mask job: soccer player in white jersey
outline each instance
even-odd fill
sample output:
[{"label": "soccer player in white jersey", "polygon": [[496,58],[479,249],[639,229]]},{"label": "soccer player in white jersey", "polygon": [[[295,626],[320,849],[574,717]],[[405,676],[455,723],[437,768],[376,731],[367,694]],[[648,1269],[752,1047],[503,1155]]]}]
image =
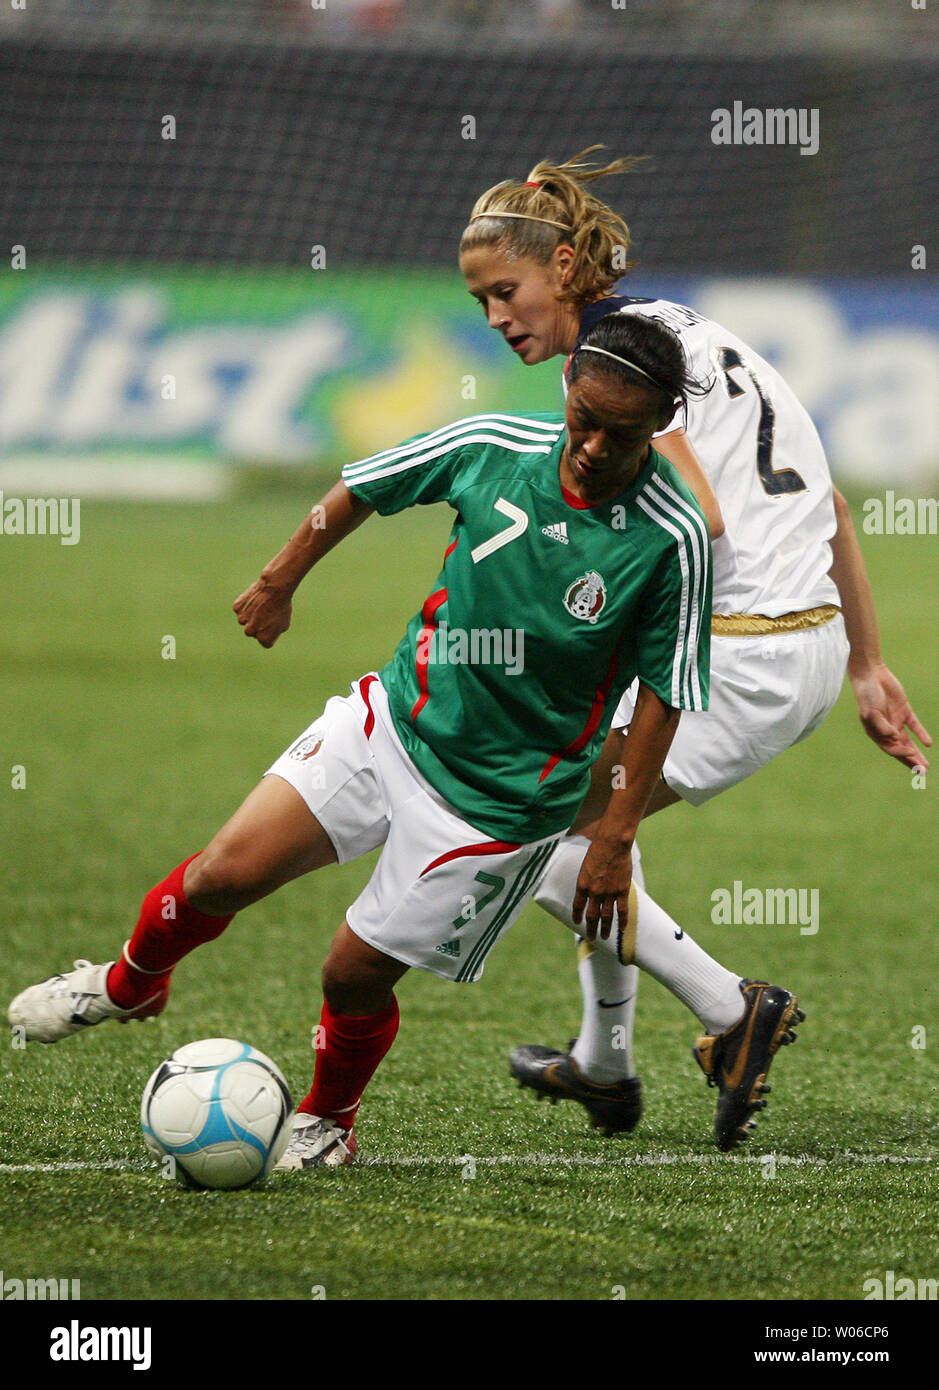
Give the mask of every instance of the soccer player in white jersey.
[{"label": "soccer player in white jersey", "polygon": [[[447,501],[456,516],[440,576],[384,670],[361,678],[290,745],[203,852],[182,862],[146,895],[136,928],[116,963],[88,963],[23,990],[10,1004],[9,1021],[28,1040],[53,1043],[99,1023],[158,1014],[166,1002],[172,970],[190,951],[222,934],[235,913],[301,874],[384,847],[371,878],[337,931],[323,974],[324,1000],[313,1087],[301,1103],[282,1168],[350,1162],[356,1148],[353,1123],[363,1090],[396,1036],[399,1021],[394,986],[411,965],[466,983],[480,978],[488,954],[529,899],[559,838],[573,821],[623,690],[639,679],[627,785],[613,797],[595,842],[590,910],[609,922],[617,899],[628,917],[629,849],[683,709],[703,709],[707,701],[711,557],[706,524],[689,488],[649,443],[692,388],[678,339],[658,323],[609,319],[597,327],[575,356],[565,415],[471,416],[345,468],[340,481],[234,606],[246,633],[269,647],[289,624],[293,592],[311,567],[370,514]],[[796,1015],[795,997],[779,990],[779,1027]]]},{"label": "soccer player in white jersey", "polygon": [[[663,321],[679,335],[693,373],[714,380],[713,390],[689,401],[683,421],[676,417],[655,441],[693,489],[708,519],[714,544],[714,604],[710,710],[683,719],[646,815],[681,799],[697,805],[742,780],[818,727],[839,694],[846,662],[862,724],[879,747],[908,766],[927,763],[908,731],[930,744],[899,683],[883,662],[870,588],[847,505],[832,485],[820,439],[806,412],[778,372],[731,332],[680,304],[613,295],[631,239],[625,222],[586,189],[592,180],[627,169],[633,161],[619,160],[600,168],[583,161],[595,146],[563,165],[540,162],[524,183],[506,180],[479,197],[461,241],[460,265],[470,291],[513,351],[529,366],[570,352],[592,326],[609,314],[642,315]],[[789,1036],[761,1034],[758,1017],[768,1007],[764,982],[744,980],[710,958],[656,905],[647,899],[627,942],[630,964],[602,949],[610,928],[586,911],[579,971],[584,997],[583,1022],[570,1054],[535,1045],[515,1049],[509,1063],[520,1082],[554,1098],[576,1098],[607,1133],[632,1129],[641,1115],[641,1088],[633,1067],[631,1041],[639,965],[649,971],[690,1007],[705,1027],[694,1054],[719,1094],[716,1130],[718,1146],[727,1149],[746,1139],[775,1048]],[[631,708],[628,694],[619,709],[575,832],[560,845],[535,900],[576,930],[590,878],[581,866],[592,828],[610,793],[612,771],[619,766]]]}]

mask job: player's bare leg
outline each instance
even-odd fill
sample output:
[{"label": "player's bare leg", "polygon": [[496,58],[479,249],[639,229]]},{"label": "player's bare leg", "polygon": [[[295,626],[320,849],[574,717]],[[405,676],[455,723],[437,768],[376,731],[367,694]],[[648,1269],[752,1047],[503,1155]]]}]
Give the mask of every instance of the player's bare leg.
[{"label": "player's bare leg", "polygon": [[332,843],[297,791],[279,777],[266,777],[254,790],[202,853],[185,861],[145,896],[137,926],[118,961],[100,965],[80,960],[73,971],[56,976],[22,992],[10,1005],[8,1020],[28,1040],[54,1042],[110,1018],[125,1021],[152,1016],[165,1007],[172,969],[190,951],[221,934],[239,909],[264,897],[289,880],[336,860]]},{"label": "player's bare leg", "polygon": [[344,921],[336,933],[322,973],[324,997],[333,1009],[348,1015],[369,1015],[378,1013],[390,1005],[394,985],[410,969],[407,965],[379,951],[359,938]]},{"label": "player's bare leg", "polygon": [[226,824],[215,835],[200,855],[187,864],[182,885],[188,901],[206,915],[221,916],[233,914],[294,879],[338,860],[336,852],[325,831],[296,789],[275,774],[262,779]]}]

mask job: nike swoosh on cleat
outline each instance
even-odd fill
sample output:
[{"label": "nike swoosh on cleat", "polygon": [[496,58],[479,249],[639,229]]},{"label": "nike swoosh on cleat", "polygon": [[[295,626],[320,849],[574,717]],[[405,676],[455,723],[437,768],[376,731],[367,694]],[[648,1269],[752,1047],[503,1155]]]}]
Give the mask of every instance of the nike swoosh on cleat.
[{"label": "nike swoosh on cleat", "polygon": [[602,1008],[614,1008],[623,1005],[631,1000],[634,996],[630,995],[619,1001],[607,1001],[603,999],[597,999],[598,1006]]},{"label": "nike swoosh on cleat", "polygon": [[741,1083],[746,1066],[751,1041],[762,992],[751,1010],[743,1042],[738,1052],[738,1056],[733,1068],[730,1072],[724,1071],[724,1082],[726,1087],[730,1089],[736,1089]]}]

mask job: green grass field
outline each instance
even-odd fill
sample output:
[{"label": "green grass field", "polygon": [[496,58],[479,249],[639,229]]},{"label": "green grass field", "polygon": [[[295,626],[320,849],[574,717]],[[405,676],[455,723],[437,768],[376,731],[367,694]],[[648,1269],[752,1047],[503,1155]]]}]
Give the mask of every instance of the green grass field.
[{"label": "green grass field", "polygon": [[[614,1142],[595,1135],[578,1106],[538,1106],[509,1080],[505,1054],[517,1042],[567,1043],[580,1017],[572,938],[532,906],[493,955],[480,985],[459,988],[415,970],[400,984],[400,1038],[368,1090],[357,1129],[363,1162],[351,1170],[277,1175],[257,1191],[191,1194],[163,1181],[145,1153],[138,1125],[139,1095],[150,1072],[175,1046],[201,1036],[238,1036],[273,1054],[299,1097],[312,1076],[311,1029],[320,1014],[319,970],[334,929],[370,871],[367,862],[321,872],[242,914],[223,937],[181,965],[167,1013],[147,1026],[106,1027],[56,1046],[0,1050],[0,1264],[6,1277],[80,1278],[83,1299],[309,1299],[318,1286],[328,1299],[595,1299],[762,1299],[859,1299],[867,1276],[935,1276],[938,1045],[935,797],[862,737],[847,690],[824,729],[755,779],[700,810],[677,806],[652,822],[642,840],[649,889],[704,945],[738,970],[792,986],[809,1012],[798,1043],[776,1059],[772,1101],[746,1154],[719,1155],[712,1144],[713,1096],[690,1056],[696,1021],[652,980],[644,981],[636,1036],[648,1112],[638,1132]],[[0,635],[0,821],[3,851],[0,990],[3,999],[79,957],[111,959],[131,929],[144,891],[211,836],[275,756],[350,679],[384,662],[436,574],[449,523],[446,508],[370,522],[306,582],[290,632],[268,653],[242,636],[229,605],[297,524],[296,504],[243,501],[183,508],[85,504],[80,544],[67,548],[51,537],[0,537],[4,621]],[[938,733],[939,568],[934,538],[864,538],[888,655],[927,724]],[[792,927],[721,927],[710,924],[711,891],[737,880],[756,887],[797,885],[820,890],[820,931],[811,937]],[[176,638],[176,660],[161,657],[166,636]]]}]

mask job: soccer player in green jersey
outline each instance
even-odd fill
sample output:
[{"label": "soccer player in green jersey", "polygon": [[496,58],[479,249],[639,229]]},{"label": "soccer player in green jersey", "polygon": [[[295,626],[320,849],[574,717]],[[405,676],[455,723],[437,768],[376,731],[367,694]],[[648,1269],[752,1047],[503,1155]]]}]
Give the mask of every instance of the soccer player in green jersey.
[{"label": "soccer player in green jersey", "polygon": [[573,821],[622,692],[638,677],[639,691],[625,761],[625,786],[614,794],[578,880],[574,906],[591,930],[609,934],[614,913],[629,931],[632,842],[683,710],[707,706],[711,576],[707,525],[692,493],[649,442],[698,385],[689,376],[677,336],[653,320],[610,317],[585,339],[572,364],[565,415],[482,415],[459,421],[345,468],[342,479],[234,606],[246,633],[269,647],[289,624],[292,593],[310,568],[369,515],[445,500],[457,513],[442,572],[386,667],[359,680],[294,741],[203,852],[188,859],[147,895],[137,926],[116,964],[85,964],[24,991],[10,1006],[9,1020],[30,1038],[50,1043],[107,1018],[143,1017],[163,1009],[173,966],[194,947],[221,934],[236,912],[301,874],[384,846],[377,867],[336,934],[323,976],[325,998],[313,1088],[300,1106],[291,1143],[279,1166],[296,1168],[349,1162],[356,1151],[353,1121],[365,1086],[394,1039],[399,1018],[393,985],[413,965],[461,982],[479,979],[488,953],[530,898],[559,839]]}]

